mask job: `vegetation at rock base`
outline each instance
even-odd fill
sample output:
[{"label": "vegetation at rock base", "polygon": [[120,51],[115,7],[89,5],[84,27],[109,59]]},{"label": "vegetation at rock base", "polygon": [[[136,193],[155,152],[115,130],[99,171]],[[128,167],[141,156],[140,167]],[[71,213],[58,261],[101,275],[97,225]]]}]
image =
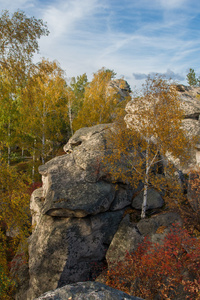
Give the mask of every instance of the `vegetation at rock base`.
[{"label": "vegetation at rock base", "polygon": [[[30,200],[30,181],[28,178],[27,174],[19,174],[14,167],[10,167],[8,164],[1,160],[0,163],[0,197],[1,201],[0,206],[0,291],[1,299],[9,299],[9,295],[11,295],[15,285],[14,281],[11,280],[9,275],[10,263],[13,257],[17,251],[19,243],[24,242],[26,238],[30,235],[31,231],[30,212],[29,206]],[[24,256],[26,255],[24,252]]]},{"label": "vegetation at rock base", "polygon": [[[182,299],[200,299],[200,243],[199,239],[191,237],[187,230],[183,229],[176,225],[170,231],[165,237],[162,244],[158,244],[152,243],[150,239],[145,238],[134,253],[127,253],[124,261],[119,263],[115,266],[107,271],[106,280],[106,284],[114,288],[119,289],[131,295],[137,296],[146,299],[175,299],[182,296]],[[157,233],[160,233],[160,228],[158,228]]]}]

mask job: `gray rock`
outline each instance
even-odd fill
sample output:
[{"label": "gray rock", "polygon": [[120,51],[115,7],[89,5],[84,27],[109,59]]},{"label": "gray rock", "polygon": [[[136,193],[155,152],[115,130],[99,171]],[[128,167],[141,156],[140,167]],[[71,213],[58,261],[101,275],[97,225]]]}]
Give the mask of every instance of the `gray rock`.
[{"label": "gray rock", "polygon": [[[177,92],[185,117],[182,123],[182,126],[186,134],[190,139],[193,134],[196,137],[198,145],[200,142],[200,87],[192,87],[181,85],[177,85]],[[200,164],[200,148],[197,144],[196,148],[191,151],[190,155],[190,159],[182,168],[179,164],[179,160],[174,160],[170,155],[166,154],[169,159],[179,168],[185,173],[186,173],[191,169]],[[126,110],[127,114],[125,117],[127,124],[133,123],[135,127],[139,130],[140,124],[140,120],[136,118],[133,119],[133,115],[135,110],[134,100],[127,103]]]},{"label": "gray rock", "polygon": [[150,235],[156,234],[156,230],[157,231],[159,227],[168,228],[173,224],[177,223],[178,224],[182,224],[182,222],[179,214],[178,214],[174,212],[166,212],[150,217],[152,218],[147,219],[143,219],[141,220],[137,223],[137,227],[141,235],[145,236]]},{"label": "gray rock", "polygon": [[108,86],[107,90],[108,94],[110,90],[115,90],[116,94],[116,99],[118,96],[119,102],[120,102],[124,100],[127,100],[128,96],[130,98],[131,89],[129,85],[125,80],[121,79],[114,79],[116,80],[111,80]]},{"label": "gray rock", "polygon": [[[160,208],[164,205],[164,201],[159,193],[153,189],[148,189],[147,196],[147,210],[151,209]],[[142,208],[143,196],[143,191],[141,191],[132,201],[132,207],[136,209],[140,209]]]},{"label": "gray rock", "polygon": [[198,98],[200,95],[200,88],[198,87],[194,87],[181,85],[177,85],[177,91],[179,96],[182,101],[182,109],[184,110],[186,118],[199,119],[200,111],[200,103]]},{"label": "gray rock", "polygon": [[104,259],[106,251],[118,227],[123,215],[123,210],[119,211],[102,213],[97,215],[84,218],[57,218],[45,215],[41,218],[39,223],[31,237],[29,248],[29,263],[30,285],[27,299],[30,300],[49,290],[71,283],[91,279],[96,276],[97,271],[95,264],[101,264]]},{"label": "gray rock", "polygon": [[43,194],[43,188],[38,188],[32,193],[30,201],[30,207],[32,218],[32,223],[33,229],[38,224],[40,216],[41,216],[41,211],[43,207],[44,199],[42,196]]},{"label": "gray rock", "polygon": [[[130,215],[128,214],[123,218],[117,231],[115,234],[106,254],[106,258],[109,268],[110,268],[119,262],[124,260],[126,253],[134,253],[138,246],[143,240],[148,235],[153,243],[157,243],[162,242],[164,238],[174,223],[183,224],[180,217],[177,213],[169,212],[168,213],[164,213],[153,216],[147,219],[143,219],[136,223],[131,222]],[[104,276],[98,276],[97,281],[104,282]],[[159,229],[163,229],[158,232],[156,231]]]},{"label": "gray rock", "polygon": [[130,216],[128,213],[123,220],[122,220],[118,229],[112,241],[106,254],[106,258],[108,265],[108,266],[112,266],[116,264],[120,261],[123,261],[127,252],[131,253],[135,251],[139,243],[141,243],[143,239],[142,235],[139,232],[135,223],[130,222]]},{"label": "gray rock", "polygon": [[194,171],[189,174],[188,183],[188,188],[187,197],[190,204],[193,210],[196,212],[200,211],[200,184],[199,186],[200,178],[200,174],[198,171]]},{"label": "gray rock", "polygon": [[83,128],[77,131],[64,148],[68,154],[55,158],[39,168],[43,181],[43,191],[42,196],[44,201],[40,209],[42,214],[47,214],[52,216],[69,217],[84,217],[91,214],[96,214],[107,211],[111,208],[111,210],[115,210],[123,208],[131,203],[131,193],[124,191],[124,195],[122,197],[122,192],[116,192],[115,186],[117,185],[102,179],[106,176],[106,175],[101,162],[105,155],[107,150],[106,143],[106,135],[112,126],[108,124],[102,124],[87,128]]},{"label": "gray rock", "polygon": [[80,282],[75,284],[67,285],[54,291],[50,291],[42,295],[34,300],[73,300],[124,300],[128,299],[133,300],[141,300],[143,299],[137,297],[131,296],[125,293],[100,283],[94,282]]}]

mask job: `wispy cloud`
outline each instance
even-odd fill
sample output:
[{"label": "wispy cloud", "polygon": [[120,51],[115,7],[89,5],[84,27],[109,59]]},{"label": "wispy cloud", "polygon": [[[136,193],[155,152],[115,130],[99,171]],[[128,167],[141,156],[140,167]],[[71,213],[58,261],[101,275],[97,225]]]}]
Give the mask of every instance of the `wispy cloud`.
[{"label": "wispy cloud", "polygon": [[97,0],[70,0],[66,1],[62,0],[55,3],[55,2],[52,3],[45,8],[44,7],[43,18],[48,22],[49,26],[52,36],[57,38],[66,36],[68,34],[73,35],[73,31],[77,29],[81,22],[87,22],[90,17],[94,14],[99,5]]},{"label": "wispy cloud", "polygon": [[75,76],[86,72],[90,78],[94,72],[103,66],[115,70],[119,77],[122,73],[132,86],[140,81],[140,79],[150,73],[157,73],[168,75],[177,80],[183,81],[189,67],[199,66],[199,60],[200,38],[199,34],[200,26],[199,20],[200,10],[200,2],[195,0],[141,0],[139,1],[127,0],[24,0],[6,1],[0,0],[0,4],[3,9],[7,8],[12,12],[18,8],[24,10],[29,16],[33,15],[37,18],[41,18],[47,23],[50,30],[50,37],[43,37],[40,41],[41,54],[35,58],[38,59],[43,55],[51,60],[55,59],[59,61],[62,68],[66,70],[67,76]]}]

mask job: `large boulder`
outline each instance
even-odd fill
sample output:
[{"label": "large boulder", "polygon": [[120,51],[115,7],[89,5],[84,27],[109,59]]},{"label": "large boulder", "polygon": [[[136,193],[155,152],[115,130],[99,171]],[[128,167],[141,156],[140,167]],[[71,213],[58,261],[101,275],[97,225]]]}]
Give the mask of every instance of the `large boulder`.
[{"label": "large boulder", "polygon": [[[148,199],[147,204],[147,210],[151,209],[160,208],[164,205],[164,201],[160,194],[155,190],[151,188],[152,189],[148,189],[147,195]],[[141,209],[142,207],[143,197],[144,193],[142,190],[137,196],[133,198],[132,203],[132,207],[136,209]]]},{"label": "large boulder", "polygon": [[127,214],[121,222],[119,227],[112,241],[106,254],[106,259],[109,267],[119,263],[119,261],[123,261],[125,256],[127,252],[131,253],[137,249],[138,244],[142,242],[143,238],[143,237],[139,231],[136,223],[131,222],[129,213]]},{"label": "large boulder", "polygon": [[130,206],[134,192],[128,184],[120,182],[113,183],[106,175],[104,168],[101,162],[104,158],[108,150],[107,141],[107,133],[113,128],[111,124],[104,124],[78,130],[65,146],[66,155],[54,158],[38,169],[42,175],[43,186],[32,194],[31,199],[31,210],[33,218],[33,233],[29,240],[29,274],[30,276],[29,287],[26,300],[30,300],[49,290],[71,283],[87,280],[91,280],[97,276],[105,259],[105,254],[120,223],[125,209]]},{"label": "large boulder", "polygon": [[[177,85],[177,94],[180,100],[181,106],[183,110],[184,114],[184,119],[182,122],[182,127],[185,131],[186,134],[189,138],[194,137],[196,138],[196,145],[195,149],[191,150],[190,156],[190,160],[182,167],[182,172],[186,173],[197,165],[200,165],[200,87],[190,87],[182,85]],[[127,113],[125,117],[127,124],[134,124],[136,128],[140,129],[140,117],[133,117],[135,110],[135,104],[134,99],[127,104],[125,109]],[[175,161],[172,157],[168,155],[168,158],[173,161],[173,163],[177,165],[180,169],[179,160]],[[146,105],[148,106],[150,105],[147,101]]]},{"label": "large boulder", "polygon": [[[127,192],[128,186],[122,189],[115,190],[116,185],[103,179],[107,176],[103,170],[101,162],[106,154],[107,149],[106,134],[112,129],[112,125],[106,124],[102,124],[87,128],[83,128],[77,131],[64,148],[67,154],[53,159],[38,169],[42,175],[43,183],[43,192],[42,196],[44,200],[41,210],[41,214],[46,214],[58,217],[84,217],[88,215],[94,215],[103,212],[108,211],[112,205],[112,210],[115,210],[131,204],[132,192]],[[116,205],[113,205],[116,201]]]},{"label": "large boulder", "polygon": [[29,263],[30,285],[27,299],[32,299],[48,290],[63,286],[63,285],[80,281],[89,280],[98,275],[98,271],[95,267],[102,264],[108,247],[115,233],[122,218],[123,210],[114,212],[107,212],[84,218],[61,218],[44,215],[41,217],[40,221],[31,237],[29,248]]},{"label": "large boulder", "polygon": [[[173,224],[177,224],[181,225],[182,223],[181,217],[177,213],[173,212],[167,212],[159,214],[147,219],[141,219],[137,224],[131,220],[131,215],[127,214],[121,222],[118,229],[113,238],[106,255],[107,262],[109,268],[118,263],[124,260],[126,253],[134,253],[140,243],[148,236],[153,243],[162,243],[163,239],[173,226]],[[98,280],[103,281],[102,276]]]},{"label": "large boulder", "polygon": [[75,284],[67,285],[54,291],[50,291],[41,296],[34,300],[67,300],[65,299],[72,300],[104,300],[102,299],[109,300],[141,300],[143,299],[137,297],[131,296],[125,293],[100,283],[96,282],[80,282]]}]

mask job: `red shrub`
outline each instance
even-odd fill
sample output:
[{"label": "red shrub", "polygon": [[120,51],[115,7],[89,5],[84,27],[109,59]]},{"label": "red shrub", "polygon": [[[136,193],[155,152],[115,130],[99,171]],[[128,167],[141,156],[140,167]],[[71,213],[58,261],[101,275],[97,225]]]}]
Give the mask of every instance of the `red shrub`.
[{"label": "red shrub", "polygon": [[191,237],[187,231],[175,225],[170,232],[165,238],[162,245],[158,244],[153,244],[147,237],[134,253],[127,253],[124,261],[111,269],[107,273],[107,284],[112,287],[119,289],[127,293],[147,299],[154,299],[155,297],[158,299],[176,299],[176,296],[183,295],[183,299],[200,299],[200,242],[198,239]]}]

